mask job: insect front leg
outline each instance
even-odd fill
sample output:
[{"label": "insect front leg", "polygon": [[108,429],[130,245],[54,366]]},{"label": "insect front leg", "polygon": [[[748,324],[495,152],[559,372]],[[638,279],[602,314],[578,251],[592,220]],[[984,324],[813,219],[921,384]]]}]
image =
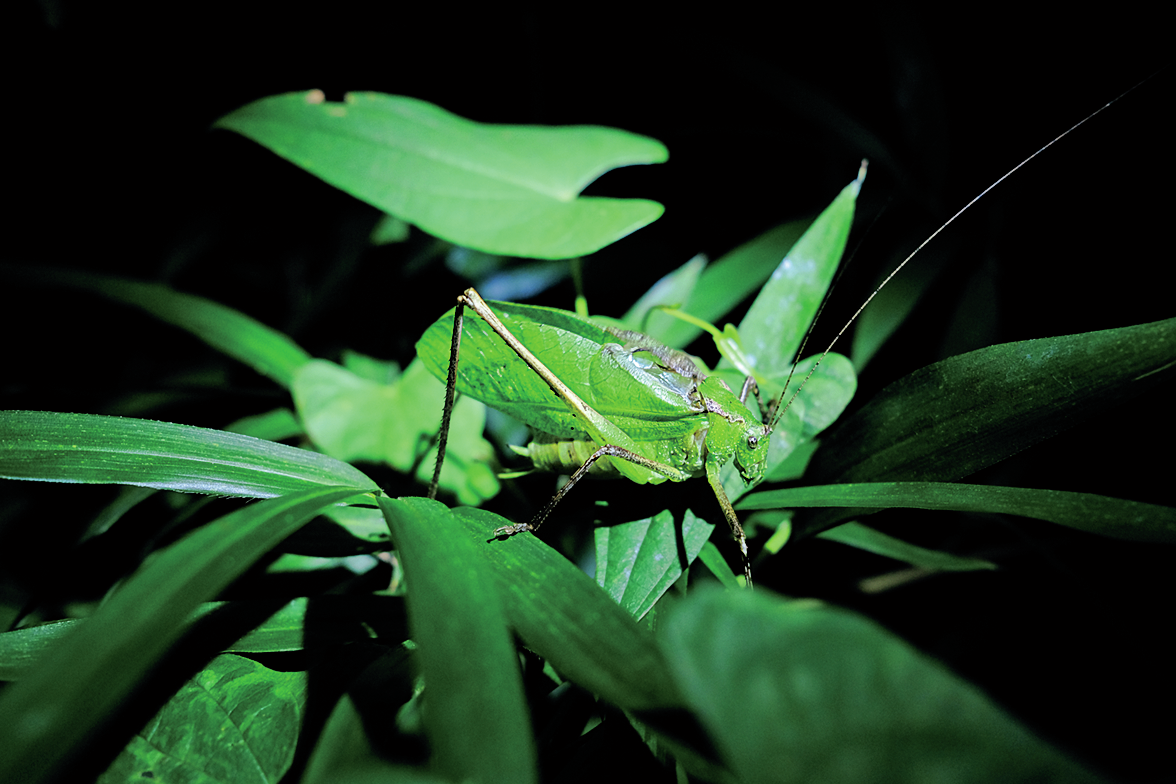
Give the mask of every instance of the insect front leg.
[{"label": "insect front leg", "polygon": [[751,589],[752,581],[749,554],[744,530],[732,505],[723,487],[719,474],[719,466],[713,461],[708,459],[706,466],[707,479],[717,499],[730,528],[733,536],[736,540],[740,549],[746,584]]}]

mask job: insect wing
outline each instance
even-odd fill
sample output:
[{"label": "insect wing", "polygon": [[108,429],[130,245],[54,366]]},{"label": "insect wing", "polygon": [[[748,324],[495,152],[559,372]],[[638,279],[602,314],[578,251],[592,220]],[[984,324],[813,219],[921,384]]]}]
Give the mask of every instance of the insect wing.
[{"label": "insect wing", "polygon": [[[651,420],[671,423],[691,413],[691,406],[670,380],[639,379],[639,364],[601,353],[603,346],[617,340],[604,329],[569,312],[555,309],[498,302],[488,303],[506,327],[578,396],[626,433],[639,431]],[[564,438],[592,438],[584,424],[482,319],[468,314],[464,321],[457,390],[519,420],[538,431]],[[442,379],[447,377],[453,318],[451,311],[432,325],[417,344],[418,354],[432,374]],[[676,422],[675,430],[689,428],[689,423]]]}]

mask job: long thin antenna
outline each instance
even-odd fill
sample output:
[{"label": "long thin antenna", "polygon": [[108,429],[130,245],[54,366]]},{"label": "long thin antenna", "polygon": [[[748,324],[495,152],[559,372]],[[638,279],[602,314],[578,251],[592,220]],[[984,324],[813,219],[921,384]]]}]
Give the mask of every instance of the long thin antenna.
[{"label": "long thin antenna", "polygon": [[916,247],[901,263],[897,265],[866,299],[834,337],[784,406],[778,406],[773,416],[769,429],[773,429],[783,414],[787,410],[824,359],[832,350],[838,341],[853,324],[878,293],[927,245],[964,213],[995,188],[1031,161],[1077,129],[1091,120],[1128,95],[1154,76],[1153,74],[1089,114],[1034,152],[988,186],[976,196],[969,201]]}]

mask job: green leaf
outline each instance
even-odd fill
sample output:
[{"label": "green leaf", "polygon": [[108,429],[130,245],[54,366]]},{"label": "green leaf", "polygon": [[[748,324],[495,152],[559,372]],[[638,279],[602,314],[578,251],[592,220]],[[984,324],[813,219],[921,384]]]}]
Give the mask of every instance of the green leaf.
[{"label": "green leaf", "polygon": [[223,430],[266,440],[277,441],[294,438],[304,434],[303,427],[289,408],[282,407],[260,414],[239,419],[224,427]]},{"label": "green leaf", "polygon": [[327,506],[346,500],[360,491],[356,488],[320,487],[250,505],[203,526],[162,551],[132,577],[94,615],[69,634],[24,679],[5,690],[0,698],[0,747],[7,750],[0,758],[0,780],[41,781],[93,732],[102,727],[183,631],[185,620],[197,605],[210,599],[257,560]]},{"label": "green leaf", "polygon": [[708,540],[715,527],[686,510],[680,535],[671,511],[665,509],[654,517],[619,525],[598,528],[595,532],[596,560],[596,582],[609,593],[618,604],[638,619],[642,618],[683,573],[685,567],[692,563]]},{"label": "green leaf", "polygon": [[[797,363],[795,374],[782,403],[787,406],[772,434],[768,459],[764,469],[767,476],[774,476],[794,453],[836,420],[852,399],[857,387],[857,380],[850,361],[840,354],[830,353],[816,366],[817,357],[810,357]],[[729,462],[720,473],[730,501],[735,502],[748,490],[734,464]],[[733,378],[728,380],[729,384],[736,382]]]},{"label": "green leaf", "polygon": [[876,554],[902,561],[925,569],[945,571],[968,571],[997,569],[996,565],[982,559],[957,556],[916,546],[885,534],[855,522],[850,522],[819,533],[818,537],[844,544]]},{"label": "green leaf", "polygon": [[489,539],[492,531],[510,521],[483,510],[463,508],[453,512],[466,528],[466,535],[480,547],[479,551],[488,561],[510,625],[527,644],[566,677],[619,706],[633,711],[680,708],[682,703],[661,655],[651,636],[603,590],[565,558],[532,535],[518,535],[502,541]]},{"label": "green leaf", "polygon": [[742,586],[713,542],[708,541],[700,551],[698,559],[720,582],[726,589],[740,589]]},{"label": "green leaf", "polygon": [[323,485],[353,487],[358,492],[378,489],[368,477],[349,465],[320,454],[246,436],[226,432],[147,420],[52,412],[0,411],[0,477],[38,481],[124,484],[188,492],[265,498]]},{"label": "green leaf", "polygon": [[682,308],[692,295],[707,265],[706,256],[698,254],[683,265],[660,279],[632,305],[620,321],[624,328],[643,333],[660,341],[659,335],[667,333],[679,319],[656,310],[661,307],[672,308]]},{"label": "green leaf", "polygon": [[[840,262],[852,223],[856,198],[865,176],[864,168],[857,178],[846,187],[809,227],[780,263],[760,292],[739,326],[739,333],[743,338],[743,349],[757,371],[764,376],[781,377],[786,376],[805,334],[823,300]],[[720,362],[719,367],[731,367],[730,363]]]},{"label": "green leaf", "polygon": [[613,167],[666,161],[668,154],[663,145],[650,138],[599,126],[554,127],[480,124],[456,116],[432,104],[409,97],[370,93],[348,93],[343,103],[325,102],[320,91],[266,97],[222,117],[215,125],[243,134],[333,185],[442,239],[491,253],[553,259],[587,255],[659,218],[664,208],[648,200],[577,197],[583,188]]},{"label": "green leaf", "polygon": [[[383,769],[386,765],[375,754],[368,741],[361,718],[349,694],[344,694],[332,712],[307,763],[301,784],[356,784],[370,779],[358,777],[359,771],[371,776],[373,784],[389,782],[409,782],[414,780],[407,775],[397,778],[389,771]],[[422,768],[412,770],[423,781],[444,782],[441,778],[426,778],[427,774]]]},{"label": "green leaf", "polygon": [[[385,462],[404,473],[419,467],[419,476],[426,481],[431,478],[436,450],[430,446],[439,428],[444,398],[444,385],[431,375],[420,361],[415,361],[392,383],[376,383],[326,360],[314,360],[296,371],[292,390],[300,416],[314,444],[337,460]],[[461,504],[476,505],[497,494],[500,484],[486,464],[493,458],[493,447],[481,436],[485,426],[485,406],[470,398],[461,398],[455,405],[446,465],[442,473],[442,487],[456,494]]]},{"label": "green leaf", "polygon": [[117,784],[130,781],[180,781],[202,784],[255,781],[263,784],[279,780],[291,766],[301,724],[306,696],[306,674],[277,672],[240,656],[221,655],[185,684],[134,738],[99,779],[99,784]]},{"label": "green leaf", "polygon": [[141,308],[157,318],[187,331],[223,353],[238,360],[284,387],[289,387],[294,370],[313,358],[287,336],[236,310],[202,297],[178,292],[165,285],[67,270],[5,267],[3,271],[22,280],[43,285],[60,285],[91,291],[119,302]]},{"label": "green leaf", "polygon": [[1098,780],[1034,737],[972,687],[867,620],[843,611],[784,601],[766,592],[702,590],[675,605],[662,623],[659,640],[683,689],[732,770],[745,782],[848,784],[918,784],[934,782],[1093,781]]},{"label": "green leaf", "polygon": [[1090,494],[1050,490],[929,482],[891,482],[800,487],[759,492],[745,497],[736,505],[741,509],[766,509],[800,507],[861,507],[884,508],[898,507],[1012,514],[1044,520],[1074,528],[1125,540],[1176,543],[1176,509],[1168,507]]},{"label": "green leaf", "polygon": [[537,780],[537,763],[516,654],[504,617],[503,599],[478,548],[486,546],[472,541],[464,527],[442,503],[416,498],[392,500],[381,496],[379,500],[404,563],[409,623],[425,679],[425,724],[439,770],[455,781],[524,782]]},{"label": "green leaf", "polygon": [[[304,597],[292,600],[265,618],[272,609],[272,602],[204,602],[192,614],[188,622],[228,613],[234,618],[244,615],[263,618],[257,626],[223,648],[223,652],[254,653],[299,651],[317,644],[348,643],[376,636],[367,622],[372,614],[393,618],[401,606],[401,599],[381,596],[366,597],[363,602],[351,597],[322,596],[314,600],[316,622],[312,630],[306,627],[306,617],[311,601]],[[88,619],[67,619],[0,633],[0,681],[14,681],[25,677],[31,668],[75,628],[85,624]]]},{"label": "green leaf", "polygon": [[[745,299],[757,291],[812,222],[807,220],[789,222],[773,228],[727,253],[707,266],[701,273],[688,298],[681,304],[684,311],[706,322],[716,323]],[[670,347],[684,348],[702,333],[699,327],[680,320],[655,314],[650,320],[649,330],[639,328]]]},{"label": "green leaf", "polygon": [[[1125,328],[1004,344],[954,357],[921,369],[887,387],[859,411],[827,434],[813,460],[806,480],[825,484],[873,481],[952,481],[974,473],[1107,409],[1176,376],[1176,319]],[[798,528],[803,531],[819,530],[858,513],[839,512],[810,514]]]}]

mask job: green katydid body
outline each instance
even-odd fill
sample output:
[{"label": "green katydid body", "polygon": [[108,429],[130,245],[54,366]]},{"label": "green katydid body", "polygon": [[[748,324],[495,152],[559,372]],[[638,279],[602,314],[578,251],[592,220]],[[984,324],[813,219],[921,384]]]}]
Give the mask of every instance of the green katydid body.
[{"label": "green katydid body", "polygon": [[[704,375],[688,355],[663,346],[643,334],[606,328],[620,343],[604,343],[600,348],[599,364],[608,367],[609,374],[624,373],[640,388],[648,388],[653,395],[653,404],[642,410],[649,423],[674,422],[676,426],[642,429],[640,440],[647,457],[680,470],[680,475],[651,474],[649,481],[678,480],[705,476],[709,467],[714,471],[733,459],[748,486],[763,480],[768,430],[721,378]],[[580,467],[601,445],[591,438],[559,437],[539,430],[525,451],[538,469],[569,473]],[[602,476],[621,476],[613,461],[599,461],[592,466],[593,473]]]},{"label": "green katydid body", "polygon": [[[703,375],[688,355],[662,346],[646,335],[604,327],[563,310],[500,302],[488,303],[505,325],[546,367],[559,368],[559,379],[617,431],[577,416],[537,375],[509,370],[520,365],[519,357],[481,319],[466,319],[462,337],[462,359],[457,376],[457,390],[522,421],[534,429],[535,440],[526,450],[538,469],[573,472],[600,446],[611,442],[675,469],[674,473],[652,472],[620,459],[596,462],[592,473],[602,476],[627,476],[638,482],[682,481],[706,474],[708,461],[717,468],[734,458],[746,483],[761,481],[767,444],[762,423],[720,377]],[[445,378],[453,316],[448,314],[432,325],[416,347],[432,374]]]},{"label": "green katydid body", "polygon": [[[703,375],[686,354],[666,348],[642,334],[609,329],[567,311],[499,302],[488,303],[504,324],[547,367],[556,368],[559,379],[617,431],[577,416],[537,374],[514,370],[522,365],[518,357],[480,318],[466,318],[462,338],[462,363],[458,366],[457,390],[530,425],[537,439],[526,449],[538,468],[572,472],[599,446],[615,443],[677,470],[672,474],[648,471],[623,460],[602,460],[593,468],[596,475],[627,476],[637,482],[679,481],[704,475],[708,459],[723,465],[734,457],[746,482],[754,483],[763,477],[765,427],[721,378]],[[448,313],[431,326],[418,344],[418,352],[432,373],[444,378],[447,367],[453,315]]]},{"label": "green katydid body", "polygon": [[[641,484],[706,476],[743,554],[745,576],[751,581],[745,535],[723,483],[725,466],[732,462],[746,486],[764,479],[770,440],[781,440],[785,448],[773,451],[773,461],[832,422],[851,396],[855,382],[847,359],[829,354],[824,363],[835,388],[787,401],[766,424],[744,403],[750,379],[738,395],[716,375],[703,374],[689,357],[645,335],[607,327],[564,310],[499,302],[487,303],[471,288],[458,298],[459,307],[433,324],[417,344],[417,353],[428,369],[454,389],[531,426],[537,438],[526,450],[537,467],[573,473],[570,481],[531,522],[500,529],[495,534],[507,535],[537,528],[571,486],[591,470],[624,476]],[[782,384],[791,373],[791,358],[832,277],[844,248],[863,171],[818,219],[780,263],[741,326],[755,337],[740,367],[744,375],[756,374],[756,384]],[[443,422],[438,465],[442,463],[447,425]]]},{"label": "green katydid body", "polygon": [[[573,473],[571,481],[532,522],[495,532],[507,535],[536,528],[568,489],[595,465],[600,473],[626,476],[639,482],[681,481],[705,475],[740,546],[749,583],[746,539],[721,482],[720,469],[733,460],[744,482],[751,486],[763,479],[771,427],[761,423],[721,378],[703,375],[689,357],[638,333],[609,329],[564,311],[483,301],[472,288],[459,300],[483,318],[460,319],[464,356],[477,358],[473,368],[456,367],[456,389],[531,425],[538,436],[528,450],[536,467]],[[442,317],[418,342],[418,354],[433,373],[441,377],[449,364],[444,349],[452,345],[451,317]],[[515,372],[521,358],[534,372]],[[557,378],[548,367],[562,368]]]}]

